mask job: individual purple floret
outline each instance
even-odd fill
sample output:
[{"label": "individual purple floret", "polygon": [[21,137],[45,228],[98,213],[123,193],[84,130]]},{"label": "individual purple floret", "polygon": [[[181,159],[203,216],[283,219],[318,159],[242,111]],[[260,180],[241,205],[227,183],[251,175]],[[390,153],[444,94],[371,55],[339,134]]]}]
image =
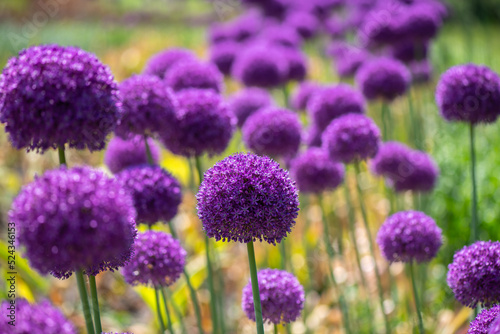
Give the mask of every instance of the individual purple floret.
[{"label": "individual purple floret", "polygon": [[163,79],[168,70],[175,64],[180,61],[187,60],[195,60],[196,57],[193,52],[187,49],[179,48],[169,48],[158,53],[152,56],[147,62],[143,71],[144,74],[149,75],[154,75],[162,79]]},{"label": "individual purple floret", "polygon": [[246,121],[242,129],[242,135],[245,145],[254,152],[260,155],[267,155],[274,158],[280,157],[291,158],[297,153],[301,140],[301,124],[298,115],[288,110],[272,107],[268,107],[257,112],[250,116]]},{"label": "individual purple floret", "polygon": [[122,171],[116,177],[123,187],[127,191],[132,195],[137,213],[137,223],[142,223],[150,226],[160,221],[167,222],[174,218],[177,212],[182,199],[181,187],[179,183],[169,172],[158,166],[143,165],[129,168]]},{"label": "individual purple floret", "polygon": [[173,91],[178,92],[187,89],[203,89],[212,90],[218,93],[222,93],[224,86],[223,75],[214,64],[202,62],[198,60],[184,60],[186,61],[181,61],[172,66],[172,67],[165,76],[165,81],[167,85],[173,89]]},{"label": "individual purple floret", "polygon": [[158,77],[150,75],[135,75],[120,83],[120,93],[122,97],[123,105],[123,116],[116,128],[114,133],[123,138],[128,138],[132,135],[136,134],[144,136],[169,131],[175,126],[175,114],[178,107],[177,100],[171,89]]},{"label": "individual purple floret", "polygon": [[500,334],[500,310],[497,310],[497,312],[499,312],[496,317],[491,324],[491,325],[488,332],[485,334]]},{"label": "individual purple floret", "polygon": [[181,91],[177,95],[179,106],[179,110],[177,114],[177,119],[175,131],[160,134],[162,141],[168,150],[176,154],[188,157],[201,155],[205,153],[210,155],[221,154],[227,147],[235,129],[236,120],[223,100],[221,96],[210,90],[190,89]]},{"label": "individual purple floret", "polygon": [[31,47],[20,52],[18,56],[10,59],[0,76],[0,122],[5,124],[5,129],[13,146],[18,149],[35,150],[42,153],[47,149],[61,147],[67,144],[69,147],[78,149],[101,150],[105,147],[105,140],[121,116],[121,106],[117,85],[109,68],[100,62],[96,56],[75,47],[64,47],[56,45],[44,45]]},{"label": "individual purple floret", "polygon": [[237,125],[241,128],[249,116],[250,116],[258,110],[272,105],[273,101],[271,95],[266,91],[262,89],[256,88],[247,88],[237,92],[229,98],[228,105],[230,111],[236,116],[237,120]]},{"label": "individual purple floret", "polygon": [[[119,137],[115,137],[110,140],[104,155],[104,162],[109,169],[113,174],[117,174],[124,169],[133,166],[147,164],[148,160],[145,143],[144,142],[144,137],[137,135],[126,140]],[[160,149],[154,141],[149,137],[147,141],[150,149],[154,164],[158,164],[160,153]]]},{"label": "individual purple floret", "polygon": [[499,331],[492,330],[494,321],[499,317],[500,313],[500,305],[497,305],[489,309],[485,309],[480,312],[477,316],[470,324],[467,334],[491,334],[500,333]]},{"label": "individual purple floret", "polygon": [[204,178],[197,195],[198,205],[197,204],[198,215],[208,236],[217,240],[242,242],[246,243],[258,240],[274,244],[278,243],[290,233],[298,214],[298,192],[295,186],[295,182],[290,179],[288,172],[280,168],[279,164],[267,157],[263,157],[252,154],[237,153],[218,162],[211,168],[205,172]]},{"label": "individual purple floret", "polygon": [[304,39],[309,39],[313,37],[318,33],[319,27],[319,22],[317,18],[313,15],[309,13],[301,11],[294,11],[286,15],[285,25],[289,26],[295,29],[298,34]]},{"label": "individual purple floret", "polygon": [[376,155],[380,144],[380,131],[372,119],[360,114],[347,114],[332,121],[322,134],[322,146],[328,152],[331,159],[342,162],[346,164],[353,162],[370,158]]},{"label": "individual purple floret", "polygon": [[428,60],[421,60],[423,61],[418,61],[412,62],[408,65],[412,78],[412,82],[415,83],[426,83],[430,81],[432,77],[433,70],[432,65]]},{"label": "individual purple floret", "polygon": [[[297,279],[294,275],[285,271],[276,269],[264,269],[257,272],[262,309],[263,320],[272,324],[290,323],[299,318],[304,307],[305,296],[304,289]],[[255,321],[255,315],[251,281],[243,288],[242,299],[242,308],[249,319]]]},{"label": "individual purple floret", "polygon": [[136,214],[131,197],[117,181],[106,176],[103,172],[87,167],[78,167],[70,169],[62,168],[48,171],[23,188],[13,202],[9,215],[10,221],[16,224],[19,242],[25,249],[25,255],[31,266],[43,274],[49,273],[58,278],[68,278],[75,270],[83,270],[86,274],[93,275],[106,270],[114,270],[123,265],[131,256],[131,248],[137,232],[135,220]]},{"label": "individual purple floret", "polygon": [[183,272],[187,253],[182,247],[179,241],[169,234],[159,231],[147,231],[138,234],[136,242],[134,244],[134,253],[127,265],[123,267],[122,273],[126,282],[132,285],[151,285],[155,287],[169,286],[175,282]]},{"label": "individual purple floret", "polygon": [[307,105],[311,98],[313,96],[322,89],[322,86],[318,83],[310,81],[304,81],[306,82],[301,82],[293,93],[291,97],[291,101],[290,102],[293,109],[298,110],[305,110]]},{"label": "individual purple floret", "polygon": [[442,244],[442,232],[433,219],[422,212],[416,211],[402,211],[391,215],[381,226],[377,236],[377,242],[381,250],[383,256],[390,262],[410,262],[415,261],[419,263],[431,261],[437,254]]},{"label": "individual purple floret", "polygon": [[455,254],[452,262],[448,267],[447,281],[457,300],[464,305],[469,307],[474,308],[478,305],[485,307],[490,307],[500,302],[500,242],[482,241],[478,241],[469,246],[466,246]]},{"label": "individual purple floret", "polygon": [[452,67],[445,72],[441,77],[436,88],[436,101],[442,117],[449,121],[461,121],[473,124],[482,123],[494,123],[500,114],[500,77],[488,67],[472,64],[466,64]]},{"label": "individual purple floret", "polygon": [[[47,300],[43,300],[36,304],[30,304],[25,298],[17,298],[13,307],[9,300],[4,300],[0,305],[1,313],[5,317],[0,323],[0,333],[19,334],[33,333],[42,334],[76,334],[77,331],[72,323],[64,316],[62,312],[55,307]],[[8,324],[11,319],[9,315],[13,315],[15,325]]]},{"label": "individual purple floret", "polygon": [[225,75],[230,75],[231,73],[232,66],[237,55],[244,46],[240,43],[228,41],[229,42],[222,42],[212,46],[210,49],[210,61],[215,64],[221,73]]},{"label": "individual purple floret", "polygon": [[298,190],[305,193],[321,194],[322,192],[332,190],[336,188],[343,182],[345,170],[343,165],[335,162],[331,160],[326,152],[320,148],[311,148],[293,160],[290,172],[293,178],[297,183]]}]

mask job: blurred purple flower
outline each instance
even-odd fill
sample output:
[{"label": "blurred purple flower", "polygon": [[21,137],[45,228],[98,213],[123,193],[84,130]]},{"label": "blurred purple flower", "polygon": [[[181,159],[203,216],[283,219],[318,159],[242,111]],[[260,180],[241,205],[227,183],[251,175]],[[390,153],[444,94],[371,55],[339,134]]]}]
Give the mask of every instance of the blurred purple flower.
[{"label": "blurred purple flower", "polygon": [[230,75],[231,73],[232,66],[237,55],[240,51],[243,46],[242,44],[236,42],[232,42],[224,42],[218,43],[214,45],[210,48],[210,61],[215,64],[221,73],[225,75]]},{"label": "blurred purple flower", "polygon": [[311,81],[306,81],[300,83],[292,94],[290,103],[293,109],[298,110],[305,110],[307,105],[311,98],[313,96],[322,89],[322,86],[318,83]]},{"label": "blurred purple flower", "polygon": [[426,59],[428,55],[429,44],[415,41],[410,39],[394,45],[390,49],[392,57],[402,62],[407,63],[412,62],[418,60]]},{"label": "blurred purple flower", "polygon": [[322,145],[322,136],[323,132],[322,131],[319,127],[314,124],[312,124],[307,130],[304,137],[305,138],[305,142],[308,147],[321,147]]},{"label": "blurred purple flower", "polygon": [[338,73],[340,77],[350,77],[355,75],[358,70],[365,62],[369,61],[371,56],[369,52],[365,50],[355,46],[344,43],[337,42],[332,44],[327,51],[328,54],[334,57],[335,61],[335,65]]},{"label": "blurred purple flower", "polygon": [[281,48],[282,55],[281,58],[285,60],[288,66],[288,70],[284,80],[287,81],[297,81],[301,82],[307,77],[308,69],[307,59],[306,55],[299,50],[292,49],[286,48]]},{"label": "blurred purple flower", "polygon": [[296,32],[304,39],[310,39],[314,37],[318,33],[319,27],[319,22],[317,18],[313,15],[309,13],[300,11],[293,11],[288,13],[285,20],[285,25],[289,26],[295,29]]},{"label": "blurred purple flower", "polygon": [[198,60],[186,60],[178,62],[170,68],[164,79],[167,85],[172,88],[175,93],[187,89],[203,89],[212,90],[218,93],[223,92],[224,86],[223,75],[214,64],[202,62]]},{"label": "blurred purple flower", "polygon": [[424,60],[420,61],[416,61],[412,62],[408,65],[412,78],[412,82],[415,83],[425,83],[429,82],[432,78],[433,69],[432,68],[432,64],[427,60]]},{"label": "blurred purple flower", "polygon": [[[148,160],[143,136],[136,135],[136,136],[125,140],[119,137],[112,138],[108,144],[104,156],[104,162],[109,169],[113,174],[117,174],[124,169],[133,166],[147,164]],[[158,164],[160,153],[160,149],[154,141],[150,138],[148,138],[148,145],[150,149],[154,164]]]},{"label": "blurred purple flower", "polygon": [[237,92],[229,98],[228,102],[229,110],[236,116],[237,120],[237,125],[241,128],[247,119],[247,118],[260,109],[273,105],[273,101],[271,95],[266,91],[262,89],[258,88],[247,88]]},{"label": "blurred purple flower", "polygon": [[171,67],[176,63],[180,61],[187,60],[195,60],[196,58],[195,54],[191,50],[179,48],[170,48],[162,51],[152,56],[147,62],[144,68],[143,73],[147,75],[154,75],[162,79],[163,79],[166,74]]}]

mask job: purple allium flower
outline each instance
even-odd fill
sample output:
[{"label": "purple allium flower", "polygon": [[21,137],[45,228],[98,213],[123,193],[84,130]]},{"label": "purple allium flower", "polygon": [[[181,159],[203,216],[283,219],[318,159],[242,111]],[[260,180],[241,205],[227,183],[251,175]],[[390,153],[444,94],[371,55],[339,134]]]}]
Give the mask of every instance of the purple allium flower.
[{"label": "purple allium flower", "polygon": [[273,107],[269,107],[260,110],[249,117],[242,128],[242,135],[245,145],[254,152],[260,155],[267,155],[274,158],[281,157],[289,158],[294,156],[297,152],[301,141],[301,124],[298,115],[288,110]]},{"label": "purple allium flower", "polygon": [[181,91],[177,95],[179,106],[177,117],[176,128],[171,132],[160,133],[162,141],[167,148],[175,154],[189,157],[192,156],[197,156],[207,153],[210,155],[221,154],[227,147],[235,129],[236,119],[228,109],[221,96],[210,90],[190,89]]},{"label": "purple allium flower", "polygon": [[[104,155],[104,162],[111,172],[114,174],[118,173],[124,169],[133,166],[147,164],[148,160],[144,141],[144,137],[137,135],[126,140],[119,137],[115,137],[110,140]],[[150,149],[154,164],[158,163],[160,155],[160,149],[154,141],[150,138],[148,138],[148,145]]]},{"label": "purple allium flower", "polygon": [[494,321],[499,317],[500,313],[500,305],[497,305],[489,309],[485,309],[480,312],[477,316],[470,324],[467,334],[489,334],[500,333],[500,332],[492,330]]},{"label": "purple allium flower", "polygon": [[252,37],[256,35],[261,28],[263,23],[262,14],[258,11],[250,10],[241,15],[230,22],[231,30],[233,38],[238,42],[242,42],[246,41]]},{"label": "purple allium flower", "polygon": [[[276,269],[264,269],[257,272],[262,309],[262,314],[264,321],[275,324],[286,323],[290,323],[299,318],[304,306],[305,296],[304,289],[295,276],[288,272]],[[255,315],[252,288],[251,281],[244,288],[242,294],[242,308],[249,319],[255,321]]]},{"label": "purple allium flower", "polygon": [[305,140],[305,144],[309,147],[321,147],[322,145],[322,138],[321,138],[323,133],[321,129],[316,125],[312,124],[307,130],[306,134],[304,136]]},{"label": "purple allium flower", "polygon": [[333,16],[329,18],[324,22],[324,28],[326,31],[332,38],[337,39],[343,39],[346,33],[347,29],[345,22],[340,21],[338,17]]},{"label": "purple allium flower", "polygon": [[294,180],[296,181],[299,191],[306,193],[313,193],[317,194],[326,191],[335,189],[343,182],[345,170],[343,165],[333,161],[329,158],[328,153],[320,148],[311,148],[293,160],[290,172]]},{"label": "purple allium flower", "polygon": [[352,113],[361,114],[365,113],[365,101],[362,94],[351,86],[346,84],[338,84],[338,85],[320,89],[309,101],[307,108],[309,113],[313,121],[320,129],[324,129],[329,125],[331,121],[340,117],[341,116]]},{"label": "purple allium flower", "polygon": [[433,73],[432,64],[427,60],[421,60],[423,61],[418,61],[412,62],[408,65],[412,76],[412,82],[415,83],[425,83],[430,81],[432,77],[432,71]]},{"label": "purple allium flower", "polygon": [[369,52],[363,49],[350,45],[343,43],[334,43],[327,52],[332,55],[335,59],[335,65],[338,73],[340,77],[350,77],[355,75],[358,70],[363,64],[369,60],[371,56]]},{"label": "purple allium flower", "polygon": [[198,215],[208,236],[217,240],[242,242],[246,243],[257,240],[264,240],[272,244],[279,242],[290,233],[297,217],[299,208],[298,193],[294,182],[290,178],[288,172],[280,168],[279,164],[267,157],[263,157],[252,154],[237,153],[218,162],[211,168],[205,172],[204,179],[197,194],[198,206],[197,204]]},{"label": "purple allium flower", "polygon": [[442,19],[436,12],[432,11],[428,5],[422,5],[415,3],[401,13],[399,27],[401,34],[405,39],[417,41],[427,41],[435,37],[442,24]]},{"label": "purple allium flower", "polygon": [[402,4],[394,5],[394,1],[383,1],[379,6],[377,3],[376,7],[357,18],[361,24],[358,30],[358,37],[363,45],[372,46],[376,46],[388,44],[395,44],[399,42],[403,39],[401,27],[401,10]]},{"label": "purple allium flower", "polygon": [[443,118],[449,121],[461,121],[474,124],[481,123],[491,123],[495,121],[500,114],[500,77],[488,67],[472,64],[465,64],[452,67],[445,72],[441,77],[436,88],[436,102]]},{"label": "purple allium flower", "polygon": [[[73,324],[64,316],[62,312],[55,307],[47,300],[43,300],[36,304],[30,304],[25,298],[17,298],[15,302],[14,310],[9,308],[13,306],[8,300],[2,301],[0,306],[1,310],[1,314],[7,316],[7,320],[3,319],[0,323],[0,333],[21,334],[29,333],[46,334],[76,334],[77,332]],[[15,327],[8,323],[10,314],[15,315]]]},{"label": "purple allium flower", "polygon": [[494,242],[478,241],[469,246],[466,246],[455,254],[452,262],[448,267],[447,281],[457,300],[464,305],[473,308],[479,304],[486,308],[500,302],[500,242]]},{"label": "purple allium flower", "polygon": [[442,244],[442,237],[441,230],[432,218],[419,211],[402,211],[391,215],[381,226],[377,236],[377,242],[384,257],[390,262],[427,262],[433,259],[437,254]]},{"label": "purple allium flower", "polygon": [[310,81],[306,81],[299,84],[296,89],[293,93],[291,99],[291,105],[293,109],[300,110],[305,110],[308,103],[312,96],[314,95],[322,89],[322,86],[318,83]]},{"label": "purple allium flower", "polygon": [[243,46],[242,44],[235,42],[227,41],[229,42],[223,42],[213,45],[210,49],[210,61],[215,64],[221,73],[225,75],[230,75],[233,63],[236,57],[236,56]]},{"label": "purple allium flower", "polygon": [[289,26],[295,29],[298,34],[304,39],[309,39],[313,37],[318,33],[319,27],[319,22],[317,18],[313,15],[309,13],[300,11],[294,11],[286,15],[285,25]]},{"label": "purple allium flower", "polygon": [[261,32],[260,37],[264,43],[269,44],[276,46],[289,48],[294,49],[300,48],[302,41],[300,36],[293,27],[282,25],[275,24],[269,26]]},{"label": "purple allium flower", "polygon": [[208,32],[208,40],[211,45],[214,45],[219,43],[228,42],[234,41],[234,34],[233,27],[226,23],[214,23],[209,27]]},{"label": "purple allium flower", "polygon": [[[488,332],[486,333],[489,334],[500,334],[500,313],[499,313],[493,322],[492,322]],[[500,312],[500,310],[497,310],[497,312]]]},{"label": "purple allium flower", "polygon": [[106,176],[103,172],[86,167],[62,168],[48,171],[23,188],[13,202],[9,215],[10,220],[16,224],[19,242],[25,249],[25,254],[31,266],[43,274],[49,273],[58,278],[67,278],[76,270],[84,270],[86,274],[93,275],[105,270],[114,270],[123,265],[131,257],[131,248],[137,233],[135,220],[136,214],[131,197],[117,181]]},{"label": "purple allium flower", "polygon": [[365,97],[370,100],[381,98],[390,101],[403,94],[408,90],[411,80],[411,74],[404,64],[392,58],[380,58],[365,63],[356,73],[356,82],[362,91]]},{"label": "purple allium flower", "polygon": [[160,221],[167,222],[174,218],[177,212],[182,199],[181,187],[179,183],[169,172],[158,166],[143,165],[129,168],[122,171],[116,176],[117,180],[121,183],[125,190],[129,192],[132,196],[134,201],[134,206],[137,211],[137,217],[136,222],[152,225]]},{"label": "purple allium flower", "polygon": [[120,83],[120,92],[122,96],[123,106],[123,116],[116,128],[114,133],[123,138],[127,138],[134,134],[143,135],[148,135],[160,132],[170,131],[175,125],[175,114],[178,107],[176,98],[172,91],[162,80],[155,76],[149,75],[135,75]]},{"label": "purple allium flower", "polygon": [[178,62],[169,70],[164,79],[168,86],[172,88],[176,92],[187,89],[193,89],[191,88],[212,90],[218,93],[222,92],[224,88],[223,75],[214,64],[201,62],[198,60],[186,60]]},{"label": "purple allium flower", "polygon": [[237,125],[241,128],[245,122],[247,118],[258,110],[272,105],[273,101],[271,95],[266,91],[262,89],[256,88],[248,88],[241,90],[231,96],[228,102],[229,110],[236,116],[237,120]]},{"label": "purple allium flower", "polygon": [[180,61],[187,60],[195,60],[196,58],[193,52],[187,49],[179,48],[169,48],[158,53],[152,56],[147,62],[143,71],[144,74],[149,75],[153,75],[163,79],[165,75],[171,67],[175,64]]},{"label": "purple allium flower", "polygon": [[56,45],[44,45],[31,47],[20,52],[18,56],[10,59],[0,76],[0,122],[4,124],[12,145],[18,149],[24,148],[43,152],[50,148],[55,148],[68,144],[69,147],[79,149],[100,150],[105,147],[105,140],[121,116],[121,104],[119,100],[117,85],[109,68],[100,62],[96,56],[75,47],[64,47]]},{"label": "purple allium flower", "polygon": [[332,121],[328,127],[324,131],[322,137],[322,146],[329,154],[330,158],[336,161],[340,161],[346,164],[359,160],[363,160],[375,156],[379,148],[380,142],[380,131],[372,119],[360,114],[347,114]]},{"label": "purple allium flower", "polygon": [[293,80],[301,82],[306,78],[308,70],[307,58],[305,54],[304,54],[299,50],[286,48],[282,48],[282,56],[286,61],[288,66],[288,70],[284,80],[287,81],[291,81]]},{"label": "purple allium flower", "polygon": [[135,285],[139,284],[146,285],[151,285],[155,287],[168,286],[174,283],[180,276],[183,272],[187,253],[182,247],[179,241],[169,234],[159,231],[148,231],[138,234],[136,242],[134,244],[134,253],[131,259],[127,265],[123,267],[122,272],[125,280],[128,284]]},{"label": "purple allium flower", "polygon": [[428,55],[429,44],[427,43],[417,42],[413,40],[407,40],[393,46],[391,49],[391,56],[396,59],[406,63],[413,62],[411,61],[426,59]]}]

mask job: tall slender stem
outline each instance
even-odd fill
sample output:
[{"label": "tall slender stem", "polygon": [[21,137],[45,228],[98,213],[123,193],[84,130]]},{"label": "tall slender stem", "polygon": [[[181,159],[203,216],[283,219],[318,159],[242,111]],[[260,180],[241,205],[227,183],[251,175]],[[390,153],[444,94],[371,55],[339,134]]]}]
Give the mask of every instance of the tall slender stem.
[{"label": "tall slender stem", "polygon": [[95,334],[94,327],[90,310],[90,304],[89,306],[88,296],[86,288],[83,274],[81,270],[75,272],[80,297],[82,305],[85,321],[87,332],[89,334]]},{"label": "tall slender stem", "polygon": [[172,325],[172,322],[169,309],[168,306],[167,298],[164,290],[167,288],[163,287],[159,289],[160,290],[164,304],[165,312],[166,310],[167,320],[167,325],[169,330],[171,334],[175,334],[174,333]]},{"label": "tall slender stem", "polygon": [[424,334],[424,328],[422,316],[421,311],[421,307],[418,293],[417,292],[416,282],[415,277],[413,265],[413,261],[409,261],[409,266],[411,278],[415,304],[418,317],[419,328],[419,332],[420,334]]},{"label": "tall slender stem", "polygon": [[160,305],[159,296],[158,290],[161,288],[155,287],[154,286],[155,296],[156,306],[158,319],[161,331],[161,334],[164,334],[165,330],[165,325],[162,317]]},{"label": "tall slender stem", "polygon": [[382,133],[383,141],[387,141],[389,138],[389,133],[388,135],[389,127],[389,123],[388,125],[389,117],[389,111],[387,103],[383,100],[381,103],[381,108],[382,128]]},{"label": "tall slender stem", "polygon": [[287,270],[287,260],[286,262],[287,256],[287,249],[285,243],[285,239],[281,239],[283,240],[280,243],[280,250],[281,268],[279,269],[286,270]]},{"label": "tall slender stem", "polygon": [[289,95],[288,86],[285,82],[285,84],[283,84],[282,88],[284,101],[283,106],[286,108],[290,107],[289,106]]},{"label": "tall slender stem", "polygon": [[470,124],[469,130],[470,138],[470,156],[471,166],[472,188],[472,225],[471,230],[472,242],[478,241],[478,206],[477,193],[476,170],[476,165],[475,142],[475,138],[474,125]]},{"label": "tall slender stem", "polygon": [[93,316],[95,327],[95,329],[97,333],[101,333],[102,332],[102,328],[100,314],[98,298],[96,283],[96,280],[94,275],[89,275],[89,283],[91,296],[92,304]]},{"label": "tall slender stem", "polygon": [[175,315],[179,321],[181,329],[181,331],[183,334],[187,334],[187,330],[183,319],[184,318],[182,313],[174,299],[172,295],[172,294],[169,293],[168,288],[165,292],[166,295],[168,300],[170,301]]},{"label": "tall slender stem", "polygon": [[144,135],[144,141],[146,153],[147,159],[148,164],[153,165],[154,165],[154,162],[151,151],[148,141],[148,136],[146,135]]},{"label": "tall slender stem", "polygon": [[264,334],[263,319],[262,314],[262,310],[259,286],[257,272],[253,242],[254,241],[247,242],[247,248],[249,263],[251,278],[252,289],[253,295],[255,316],[256,326],[258,334]]},{"label": "tall slender stem", "polygon": [[64,145],[58,147],[58,153],[59,161],[60,165],[67,165],[65,154],[65,149]]},{"label": "tall slender stem", "polygon": [[276,324],[273,325],[274,329],[274,334],[278,334],[278,325]]}]

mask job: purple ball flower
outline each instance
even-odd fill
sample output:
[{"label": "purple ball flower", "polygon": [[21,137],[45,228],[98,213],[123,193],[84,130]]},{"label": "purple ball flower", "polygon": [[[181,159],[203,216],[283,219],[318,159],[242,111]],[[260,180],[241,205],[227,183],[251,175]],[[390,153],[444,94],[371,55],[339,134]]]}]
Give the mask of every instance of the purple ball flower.
[{"label": "purple ball flower", "polygon": [[232,96],[230,98],[228,102],[229,110],[236,116],[237,120],[237,125],[241,128],[249,116],[250,116],[258,110],[272,105],[273,101],[271,95],[266,91],[262,89],[256,88],[247,88],[237,92]]},{"label": "purple ball flower", "polygon": [[297,153],[301,140],[301,126],[300,121],[297,115],[289,110],[272,107],[268,107],[257,112],[250,116],[245,123],[242,130],[243,141],[248,148],[260,155],[267,155],[275,158],[280,157],[291,158]]},{"label": "purple ball flower", "polygon": [[[262,309],[262,314],[264,321],[275,324],[286,323],[290,323],[299,318],[304,307],[305,295],[304,290],[302,286],[294,275],[285,271],[274,269],[264,269],[257,272]],[[251,281],[243,288],[242,299],[242,308],[249,319],[255,321],[255,314]]]},{"label": "purple ball flower", "polygon": [[485,307],[489,307],[500,302],[500,242],[492,242],[478,241],[469,246],[466,246],[455,254],[452,262],[448,267],[447,281],[457,300],[464,305],[473,308],[479,304]]},{"label": "purple ball flower", "polygon": [[322,146],[329,154],[330,158],[336,161],[340,161],[346,164],[357,161],[366,159],[375,156],[379,148],[380,142],[380,131],[372,119],[360,114],[347,114],[332,121],[322,134]]},{"label": "purple ball flower", "polygon": [[196,57],[193,52],[187,49],[177,48],[171,48],[162,51],[152,56],[147,62],[143,71],[144,74],[149,75],[153,75],[163,79],[165,75],[171,67],[175,64],[180,61],[187,60],[195,60]]},{"label": "purple ball flower", "polygon": [[301,82],[306,78],[308,70],[307,58],[301,51],[294,49],[282,48],[282,56],[286,61],[288,66],[288,70],[285,76],[284,80],[287,81],[293,81],[293,80]]},{"label": "purple ball flower", "polygon": [[403,5],[399,4],[394,5],[394,2],[388,1],[384,1],[379,5],[378,3],[375,8],[374,8],[357,18],[361,24],[358,30],[358,37],[363,44],[371,47],[389,44],[395,44],[401,41],[403,37],[401,26],[401,13]]},{"label": "purple ball flower", "polygon": [[[498,312],[499,312],[496,317],[493,321],[491,325],[487,334],[500,334],[500,309],[495,310]],[[499,306],[496,307],[499,308]]]},{"label": "purple ball flower", "polygon": [[165,83],[176,92],[187,89],[203,89],[212,90],[218,93],[222,92],[224,88],[223,76],[216,66],[210,63],[204,63],[197,60],[186,60],[175,63],[165,76]]},{"label": "purple ball flower", "polygon": [[307,131],[304,137],[305,138],[305,142],[308,147],[321,147],[322,145],[322,138],[321,138],[323,133],[321,129],[317,126],[314,124],[312,124]]},{"label": "purple ball flower", "polygon": [[137,211],[137,223],[142,223],[152,225],[160,221],[167,222],[174,218],[177,212],[182,199],[181,187],[179,183],[169,172],[158,166],[142,165],[144,166],[137,166],[126,169],[119,173],[116,177],[123,187],[127,191],[132,195],[135,207]]},{"label": "purple ball flower", "polygon": [[15,300],[15,311],[8,308],[13,306],[8,299],[3,301],[0,306],[2,315],[6,315],[9,320],[8,315],[14,313],[16,317],[15,326],[9,325],[8,320],[0,321],[0,333],[21,334],[29,333],[46,334],[76,334],[77,332],[73,324],[63,315],[61,311],[54,307],[48,300],[44,300],[36,304],[30,304],[26,299],[20,298]]},{"label": "purple ball flower", "polygon": [[243,46],[242,44],[234,42],[222,42],[212,46],[210,50],[210,61],[215,64],[221,73],[225,75],[230,75],[233,64],[236,56]]},{"label": "purple ball flower", "polygon": [[408,63],[413,61],[418,60],[426,59],[428,55],[429,44],[427,43],[417,42],[413,40],[407,40],[397,44],[392,47],[391,52],[392,57],[405,63]]},{"label": "purple ball flower", "polygon": [[286,15],[285,25],[289,26],[295,29],[296,32],[304,39],[309,39],[315,36],[318,33],[320,21],[313,15],[309,13],[301,11],[294,11]]},{"label": "purple ball flower", "polygon": [[18,56],[10,59],[0,76],[0,122],[4,124],[13,146],[18,149],[24,148],[41,152],[67,144],[72,148],[80,149],[99,150],[105,148],[105,140],[121,116],[121,104],[119,100],[117,85],[109,68],[100,62],[96,56],[75,47],[64,47],[56,45],[42,45],[28,48],[20,52]]},{"label": "purple ball flower", "polygon": [[252,154],[237,153],[218,162],[211,168],[205,172],[204,179],[197,194],[198,206],[197,204],[198,215],[209,238],[213,237],[217,240],[242,242],[246,243],[257,240],[264,240],[272,244],[278,243],[291,232],[298,214],[298,193],[294,183],[289,177],[288,172],[280,168],[279,164],[267,157],[263,157]]},{"label": "purple ball flower", "polygon": [[377,236],[377,242],[384,257],[390,262],[427,262],[433,259],[437,254],[442,244],[442,234],[440,229],[432,218],[419,211],[402,211],[391,215],[381,226]]},{"label": "purple ball flower", "polygon": [[452,67],[445,72],[441,77],[436,88],[436,101],[442,117],[449,121],[461,121],[473,124],[482,123],[494,123],[500,114],[500,77],[488,67],[472,64],[465,64]]},{"label": "purple ball flower", "polygon": [[291,105],[293,109],[298,110],[305,110],[307,105],[311,98],[313,96],[322,89],[322,86],[318,83],[310,81],[304,81],[306,82],[301,82],[293,93],[291,99]]},{"label": "purple ball flower", "polygon": [[20,244],[25,247],[25,254],[31,266],[43,274],[49,273],[58,278],[67,278],[76,270],[83,270],[86,274],[93,275],[106,270],[114,270],[123,265],[131,256],[131,248],[137,233],[135,221],[136,214],[131,197],[117,181],[106,176],[103,172],[86,167],[62,168],[48,171],[23,188],[13,202],[9,215],[10,220],[16,224]]},{"label": "purple ball flower", "polygon": [[280,47],[284,47],[297,50],[301,47],[302,41],[300,36],[293,27],[288,26],[284,25],[279,25],[275,24],[270,26],[262,31],[260,35],[261,40],[265,43]]},{"label": "purple ball flower", "polygon": [[336,43],[330,48],[329,52],[335,59],[335,65],[339,76],[345,78],[354,76],[362,65],[369,60],[371,56],[369,52],[360,48],[353,46],[345,44],[340,43]]},{"label": "purple ball flower", "polygon": [[401,13],[399,29],[401,30],[401,34],[404,38],[409,40],[426,41],[435,37],[442,24],[442,18],[438,15],[427,5],[413,4]]},{"label": "purple ball flower", "polygon": [[179,241],[175,239],[169,234],[159,231],[148,231],[138,234],[136,242],[134,244],[134,254],[130,261],[122,270],[123,277],[128,284],[135,285],[139,284],[146,285],[150,284],[155,287],[168,286],[174,283],[180,276],[183,272],[187,253],[182,247]]},{"label": "purple ball flower", "polygon": [[494,331],[493,327],[495,320],[499,317],[500,313],[500,305],[497,305],[489,309],[485,309],[480,312],[477,316],[470,324],[467,334],[491,334],[500,333],[499,331]]},{"label": "purple ball flower", "polygon": [[[119,137],[115,137],[110,140],[104,155],[104,162],[109,169],[113,174],[117,174],[124,169],[129,167],[148,163],[146,149],[143,137],[138,135],[126,140]],[[148,145],[150,149],[154,164],[158,164],[160,153],[160,149],[152,139],[148,137]]]}]

